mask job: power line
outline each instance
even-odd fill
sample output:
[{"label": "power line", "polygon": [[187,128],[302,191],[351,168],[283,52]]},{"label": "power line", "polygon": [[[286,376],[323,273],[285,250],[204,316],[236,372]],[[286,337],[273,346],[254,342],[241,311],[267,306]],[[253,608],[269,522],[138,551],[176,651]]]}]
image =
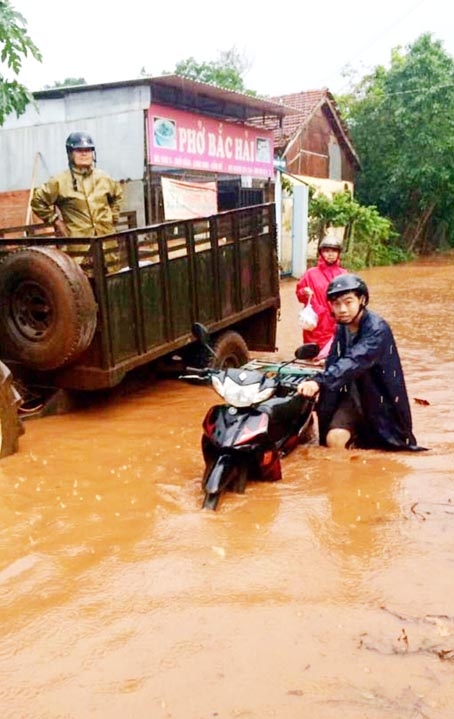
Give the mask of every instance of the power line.
[{"label": "power line", "polygon": [[448,83],[430,87],[426,89],[421,87],[413,89],[405,90],[399,90],[392,92],[387,92],[377,96],[377,100],[383,101],[390,97],[401,95],[418,95],[422,97],[425,96],[430,95],[440,90],[450,88],[454,88],[454,82]]},{"label": "power line", "polygon": [[359,55],[361,55],[376,43],[380,39],[390,31],[394,27],[399,24],[411,14],[427,0],[419,0],[407,11],[402,15],[395,20],[386,27],[378,34],[366,45],[350,60],[346,63],[347,65],[357,59]]},{"label": "power line", "polygon": [[[359,58],[368,50],[380,39],[386,35],[389,31],[399,24],[422,5],[427,1],[425,0],[419,0],[401,15],[384,28],[370,41],[349,60],[344,65],[344,67],[348,67]],[[341,89],[339,94],[348,86],[347,82]]]}]

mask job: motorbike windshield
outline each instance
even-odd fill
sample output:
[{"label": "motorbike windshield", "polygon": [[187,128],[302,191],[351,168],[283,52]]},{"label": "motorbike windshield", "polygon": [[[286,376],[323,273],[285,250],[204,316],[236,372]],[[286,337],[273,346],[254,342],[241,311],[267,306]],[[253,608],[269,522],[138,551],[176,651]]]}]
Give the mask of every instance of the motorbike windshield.
[{"label": "motorbike windshield", "polygon": [[273,387],[269,387],[263,388],[260,382],[244,385],[236,383],[231,377],[226,376],[222,383],[218,377],[213,377],[213,386],[220,396],[222,396],[227,403],[238,408],[251,406],[259,403],[271,397],[275,391]]}]

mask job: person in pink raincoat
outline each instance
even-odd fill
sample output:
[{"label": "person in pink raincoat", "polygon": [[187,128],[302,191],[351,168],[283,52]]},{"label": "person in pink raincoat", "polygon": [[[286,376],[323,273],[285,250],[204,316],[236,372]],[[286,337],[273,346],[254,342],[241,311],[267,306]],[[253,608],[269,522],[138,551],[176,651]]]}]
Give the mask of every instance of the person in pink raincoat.
[{"label": "person in pink raincoat", "polygon": [[320,243],[318,249],[318,260],[317,265],[307,270],[302,276],[296,285],[296,294],[299,302],[306,306],[310,298],[312,308],[319,318],[316,327],[312,330],[303,329],[303,343],[317,343],[321,349],[317,359],[322,359],[327,356],[335,330],[336,324],[326,297],[327,288],[331,281],[339,275],[349,272],[340,265],[340,259],[342,244],[338,238],[326,236]]}]

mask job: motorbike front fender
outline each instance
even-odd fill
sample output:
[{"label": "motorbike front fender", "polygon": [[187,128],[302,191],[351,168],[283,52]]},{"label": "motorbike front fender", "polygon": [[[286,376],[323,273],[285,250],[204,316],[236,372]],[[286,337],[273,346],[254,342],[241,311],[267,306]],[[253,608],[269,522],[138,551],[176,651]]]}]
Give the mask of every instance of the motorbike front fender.
[{"label": "motorbike front fender", "polygon": [[226,489],[235,474],[235,464],[232,457],[226,454],[221,454],[214,463],[204,481],[204,491],[208,494],[218,494]]}]

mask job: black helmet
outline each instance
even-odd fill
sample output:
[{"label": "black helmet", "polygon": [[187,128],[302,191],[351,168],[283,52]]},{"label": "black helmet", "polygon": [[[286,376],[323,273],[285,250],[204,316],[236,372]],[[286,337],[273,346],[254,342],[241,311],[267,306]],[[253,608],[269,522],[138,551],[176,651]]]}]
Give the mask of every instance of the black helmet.
[{"label": "black helmet", "polygon": [[323,238],[318,247],[318,251],[325,249],[333,249],[339,252],[343,251],[342,250],[342,241],[335,237],[327,236]]},{"label": "black helmet", "polygon": [[88,133],[84,132],[72,132],[68,137],[66,141],[66,149],[68,153],[76,149],[84,149],[95,150],[95,146],[93,141],[91,137]]},{"label": "black helmet", "polygon": [[367,305],[369,298],[369,292],[366,284],[358,275],[346,273],[348,274],[342,274],[336,277],[329,285],[327,291],[327,299],[331,301],[339,296],[349,292],[353,292],[359,296],[365,298],[365,305]]}]

